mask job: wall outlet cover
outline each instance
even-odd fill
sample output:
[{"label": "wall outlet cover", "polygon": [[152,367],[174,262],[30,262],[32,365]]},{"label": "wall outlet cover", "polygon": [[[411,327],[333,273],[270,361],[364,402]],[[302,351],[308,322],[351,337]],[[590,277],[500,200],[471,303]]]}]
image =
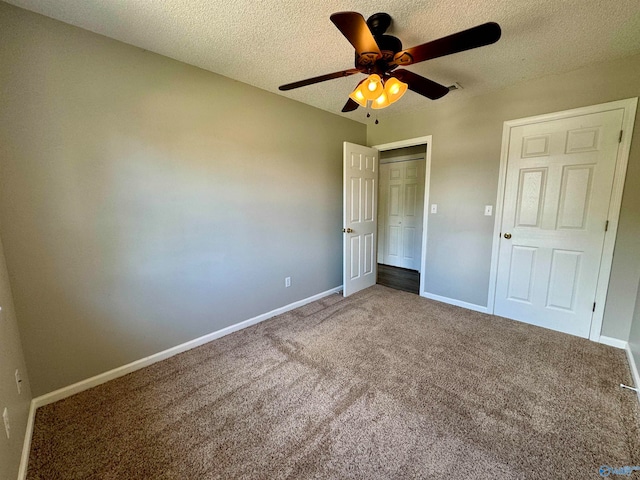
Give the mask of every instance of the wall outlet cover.
[{"label": "wall outlet cover", "polygon": [[5,406],[3,413],[3,418],[5,429],[6,434],[8,439],[10,438],[10,430],[9,417],[8,410]]},{"label": "wall outlet cover", "polygon": [[21,384],[22,382],[21,375],[18,369],[16,369],[15,372],[15,379],[18,392],[19,396],[21,393]]}]

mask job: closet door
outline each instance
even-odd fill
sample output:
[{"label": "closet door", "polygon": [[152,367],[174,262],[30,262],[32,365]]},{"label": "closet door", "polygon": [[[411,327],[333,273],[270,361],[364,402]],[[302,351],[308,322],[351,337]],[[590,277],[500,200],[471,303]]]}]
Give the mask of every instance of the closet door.
[{"label": "closet door", "polygon": [[389,163],[380,165],[380,177],[381,199],[380,211],[384,214],[380,222],[384,229],[379,261],[384,264],[419,271],[420,267],[423,218],[424,176],[425,160],[412,160],[401,162]]}]

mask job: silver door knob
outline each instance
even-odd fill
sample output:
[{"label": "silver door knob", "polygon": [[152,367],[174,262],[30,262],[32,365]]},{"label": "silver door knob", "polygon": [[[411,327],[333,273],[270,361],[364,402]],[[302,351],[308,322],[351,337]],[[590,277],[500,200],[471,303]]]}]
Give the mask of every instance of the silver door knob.
[{"label": "silver door knob", "polygon": [[505,233],[504,236],[505,239],[509,239],[513,236],[509,233]]},{"label": "silver door knob", "polygon": [[353,230],[350,228],[343,228],[343,233],[353,233]]}]

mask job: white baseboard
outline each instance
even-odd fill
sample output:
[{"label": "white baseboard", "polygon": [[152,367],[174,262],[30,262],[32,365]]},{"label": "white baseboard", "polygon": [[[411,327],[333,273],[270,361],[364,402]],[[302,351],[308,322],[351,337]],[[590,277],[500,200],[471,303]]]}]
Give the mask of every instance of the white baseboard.
[{"label": "white baseboard", "polygon": [[26,476],[36,410],[40,407],[58,401],[107,382],[202,345],[209,342],[305,305],[312,302],[342,291],[344,287],[340,286],[295,302],[211,333],[182,344],[144,358],[51,392],[34,398],[31,403],[19,472],[18,480],[24,480]]},{"label": "white baseboard", "polygon": [[27,470],[34,424],[36,407],[34,400],[33,399],[30,403],[28,418],[21,457],[18,474],[18,480],[25,480],[27,475]]},{"label": "white baseboard", "polygon": [[[603,336],[599,336],[599,343],[605,344],[613,347],[625,350],[629,367],[630,368],[633,382],[632,386],[636,388],[640,388],[640,375],[638,371],[632,351],[628,342],[614,338]],[[638,399],[640,402],[640,392],[637,392]]]},{"label": "white baseboard", "polygon": [[599,338],[598,343],[604,344],[610,346],[621,349],[623,349],[623,350],[627,348],[627,342],[622,340],[611,337],[603,336],[601,335]]},{"label": "white baseboard", "polygon": [[[637,368],[635,361],[634,356],[629,344],[627,343],[625,350],[627,355],[627,358],[631,372],[635,388],[640,388],[640,375]],[[637,392],[639,403],[640,401],[640,392]]]},{"label": "white baseboard", "polygon": [[441,302],[483,313],[488,313],[488,308],[485,306],[478,305],[454,299],[433,294],[426,292],[422,292],[421,296],[429,299]]}]

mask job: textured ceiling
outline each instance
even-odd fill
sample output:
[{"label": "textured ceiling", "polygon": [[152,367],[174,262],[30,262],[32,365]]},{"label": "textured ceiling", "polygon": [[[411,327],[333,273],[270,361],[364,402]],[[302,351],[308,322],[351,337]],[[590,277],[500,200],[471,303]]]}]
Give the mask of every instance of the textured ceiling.
[{"label": "textured ceiling", "polygon": [[[407,68],[447,86],[459,82],[464,90],[452,92],[436,102],[447,102],[517,83],[525,80],[572,70],[591,63],[640,52],[640,0],[415,0],[361,1],[312,0],[7,0],[13,4],[80,27],[217,73],[334,113],[339,113],[349,93],[363,76],[352,76],[284,92],[277,91],[278,85],[353,67],[353,48],[329,20],[331,13],[351,10],[361,12],[365,18],[378,11],[388,12],[394,20],[388,33],[399,37],[407,48],[489,21],[499,22],[503,36],[496,44],[415,65]],[[429,106],[432,101],[409,91],[400,101],[379,113],[381,118]],[[364,109],[342,115],[365,123]]]}]

